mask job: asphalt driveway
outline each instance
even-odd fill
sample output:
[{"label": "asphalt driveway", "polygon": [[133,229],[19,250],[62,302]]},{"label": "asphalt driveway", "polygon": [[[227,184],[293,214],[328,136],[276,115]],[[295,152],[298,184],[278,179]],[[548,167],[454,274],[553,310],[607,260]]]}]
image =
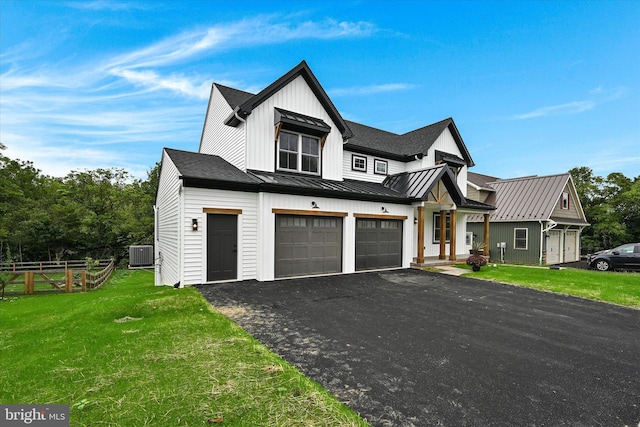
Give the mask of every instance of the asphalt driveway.
[{"label": "asphalt driveway", "polygon": [[640,311],[501,284],[414,270],[399,271],[287,280],[265,283],[252,281],[199,286],[200,291],[218,309],[278,354],[325,387],[374,426],[487,426],[491,425],[550,426],[638,426],[640,422]]}]

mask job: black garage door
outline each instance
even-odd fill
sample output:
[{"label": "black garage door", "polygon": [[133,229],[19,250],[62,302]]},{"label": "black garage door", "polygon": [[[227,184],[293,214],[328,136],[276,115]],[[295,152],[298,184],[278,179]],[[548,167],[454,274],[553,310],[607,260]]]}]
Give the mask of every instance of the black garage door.
[{"label": "black garage door", "polygon": [[398,220],[374,219],[356,219],[356,270],[363,270],[383,268],[402,267],[402,221]]},{"label": "black garage door", "polygon": [[338,273],[342,271],[342,217],[325,217],[286,215],[276,215],[275,276],[277,278],[329,273]]}]

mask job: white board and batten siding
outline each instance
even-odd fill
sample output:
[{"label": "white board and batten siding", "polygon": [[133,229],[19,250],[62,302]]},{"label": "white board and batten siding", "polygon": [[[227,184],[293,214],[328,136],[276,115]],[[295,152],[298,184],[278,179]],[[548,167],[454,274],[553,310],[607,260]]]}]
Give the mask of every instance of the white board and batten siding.
[{"label": "white board and batten siding", "polygon": [[181,219],[181,183],[178,170],[163,150],[162,166],[156,202],[155,241],[155,285],[172,285],[180,281],[181,269],[180,257],[181,249],[181,230],[179,226]]},{"label": "white board and batten siding", "polygon": [[299,76],[290,83],[254,109],[247,118],[246,143],[246,168],[274,172],[276,165],[276,151],[274,113],[274,108],[280,108],[313,117],[321,119],[331,127],[331,131],[328,136],[322,153],[322,175],[324,179],[342,180],[342,136],[339,130],[307,84],[302,76]]},{"label": "white board and batten siding", "polygon": [[[202,211],[206,208],[231,209],[238,209],[243,211],[238,217],[237,230],[238,241],[237,245],[238,273],[237,280],[256,279],[258,262],[257,241],[258,220],[257,215],[257,193],[235,191],[194,188],[185,188],[183,192],[184,208],[184,218],[182,224],[184,239],[183,279],[185,284],[194,284],[207,283],[207,214]],[[192,221],[195,217],[198,221],[198,231],[192,231]]]},{"label": "white board and batten siding", "polygon": [[245,140],[245,124],[242,123],[237,127],[228,126],[224,124],[225,120],[233,111],[215,85],[214,85],[205,120],[200,148],[199,152],[205,154],[218,155],[241,170],[245,170],[246,162],[245,155],[246,151]]},{"label": "white board and batten siding", "polygon": [[402,268],[408,268],[415,252],[413,241],[413,207],[409,205],[402,205],[380,202],[374,202],[334,199],[311,196],[300,196],[266,193],[260,193],[259,198],[260,207],[259,212],[260,220],[258,242],[259,261],[258,272],[258,281],[270,281],[275,279],[275,215],[272,209],[285,209],[311,211],[311,201],[315,201],[319,207],[318,211],[329,212],[346,212],[347,216],[343,217],[342,268],[342,273],[355,273],[355,245],[356,219],[353,214],[381,214],[383,205],[390,215],[407,216],[403,223],[403,241]]}]

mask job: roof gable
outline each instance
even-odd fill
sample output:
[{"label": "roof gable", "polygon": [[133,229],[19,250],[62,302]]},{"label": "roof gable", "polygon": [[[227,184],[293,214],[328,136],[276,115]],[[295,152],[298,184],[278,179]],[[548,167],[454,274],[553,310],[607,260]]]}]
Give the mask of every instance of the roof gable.
[{"label": "roof gable", "polygon": [[499,180],[499,178],[491,176],[468,171],[467,174],[467,184],[472,186],[477,189],[480,190],[480,189],[493,192],[495,190],[487,185],[492,182]]},{"label": "roof gable", "polygon": [[409,198],[427,201],[431,195],[432,190],[441,179],[451,199],[458,205],[464,204],[465,198],[463,194],[457,185],[455,176],[451,170],[445,163],[437,166],[415,171],[398,174],[387,177],[383,182],[383,185],[395,191],[406,194]]},{"label": "roof gable", "polygon": [[[538,176],[501,180],[486,184],[496,191],[488,197],[486,202],[497,207],[491,215],[491,221],[530,221],[549,220],[562,194],[568,183],[573,185],[569,173],[538,177]],[[587,223],[580,208],[582,219]]]},{"label": "roof gable", "polygon": [[471,167],[474,163],[466,147],[452,118],[448,118],[438,122],[404,134],[397,134],[352,122],[347,122],[353,131],[353,136],[345,145],[346,149],[362,153],[387,155],[391,158],[403,161],[413,160],[417,156],[422,156],[426,155],[435,142],[445,130],[449,130],[466,164]]},{"label": "roof gable", "polygon": [[[345,140],[351,137],[352,133],[349,127],[336,108],[305,61],[302,62],[271,84],[257,94],[242,100],[243,96],[236,93],[230,97],[235,101],[243,101],[235,105],[230,104],[234,111],[224,123],[231,126],[236,126],[250,115],[254,109],[272,96],[299,76],[303,77],[309,87],[337,127]],[[228,101],[230,100],[225,96]]]},{"label": "roof gable", "polygon": [[245,102],[251,98],[256,95],[244,91],[228,87],[220,84],[214,83],[213,86],[217,87],[223,97],[227,102],[232,109],[241,104]]}]

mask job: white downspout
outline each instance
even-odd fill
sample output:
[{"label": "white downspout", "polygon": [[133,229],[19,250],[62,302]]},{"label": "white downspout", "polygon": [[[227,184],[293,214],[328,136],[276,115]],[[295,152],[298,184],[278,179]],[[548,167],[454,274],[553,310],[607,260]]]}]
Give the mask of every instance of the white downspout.
[{"label": "white downspout", "polygon": [[548,222],[549,223],[549,227],[545,229],[544,227],[543,229],[543,221],[541,220],[537,221],[540,223],[541,231],[540,245],[539,256],[539,265],[542,265],[542,257],[543,247],[546,243],[544,240],[544,233],[556,227],[557,223],[554,221],[549,219]]}]

